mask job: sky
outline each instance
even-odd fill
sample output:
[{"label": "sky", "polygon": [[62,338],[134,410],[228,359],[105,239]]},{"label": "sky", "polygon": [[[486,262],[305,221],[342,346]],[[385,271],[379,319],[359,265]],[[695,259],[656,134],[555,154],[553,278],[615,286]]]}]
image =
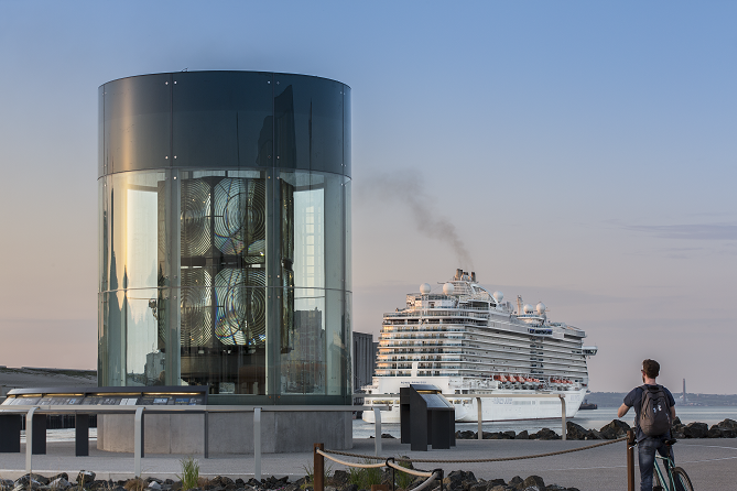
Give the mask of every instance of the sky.
[{"label": "sky", "polygon": [[234,69],[300,73],[336,79],[352,87],[353,237],[353,329],[378,335],[382,314],[404,305],[404,296],[428,281],[437,292],[458,268],[476,272],[481,285],[532,304],[544,301],[550,319],[582,328],[600,352],[589,360],[591,391],[626,391],[640,382],[640,362],[647,357],[662,362],[661,382],[680,392],[684,377],[691,393],[737,393],[736,319],[737,271],[737,2],[536,1],[208,2],[175,1],[75,2],[0,0],[0,275],[0,365],[95,369],[97,353],[97,87],[116,78],[157,72]]}]

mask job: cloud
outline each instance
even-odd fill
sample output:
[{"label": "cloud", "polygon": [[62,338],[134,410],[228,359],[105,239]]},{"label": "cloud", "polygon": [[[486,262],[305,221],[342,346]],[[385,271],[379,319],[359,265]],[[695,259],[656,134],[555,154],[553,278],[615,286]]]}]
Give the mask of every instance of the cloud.
[{"label": "cloud", "polygon": [[695,224],[673,225],[624,225],[623,227],[628,230],[652,235],[658,238],[685,240],[737,240],[737,224],[725,223],[717,224]]}]

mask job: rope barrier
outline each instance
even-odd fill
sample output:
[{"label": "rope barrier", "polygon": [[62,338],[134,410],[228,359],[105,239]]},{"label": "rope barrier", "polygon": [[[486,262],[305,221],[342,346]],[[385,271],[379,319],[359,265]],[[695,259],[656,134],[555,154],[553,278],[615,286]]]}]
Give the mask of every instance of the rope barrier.
[{"label": "rope barrier", "polygon": [[[421,459],[399,458],[393,458],[397,461],[405,461],[423,463],[477,463],[496,462],[531,459],[559,455],[581,451],[609,445],[620,442],[625,441],[626,437],[621,438],[583,447],[527,456],[493,458],[485,459],[456,460],[452,459],[443,460],[435,459]],[[325,450],[337,455],[374,460],[387,460],[387,457],[369,456],[333,450]]]},{"label": "rope barrier", "polygon": [[337,459],[327,454],[320,449],[316,449],[315,452],[339,464],[344,465],[350,467],[354,467],[367,469],[372,468],[380,468],[385,466],[385,463],[369,464],[363,464],[351,463]]},{"label": "rope barrier", "polygon": [[[442,480],[443,475],[443,471],[439,469],[431,472],[421,471],[410,469],[394,464],[390,459],[386,459],[384,463],[370,464],[362,464],[346,462],[335,458],[322,450],[316,445],[314,452],[319,455],[339,464],[349,467],[361,468],[365,469],[387,467],[401,471],[414,476],[428,478],[412,491],[421,491],[427,488],[437,480]],[[322,481],[319,488],[324,489]],[[442,491],[442,482],[441,483],[441,491]]]},{"label": "rope barrier", "polygon": [[421,491],[425,489],[435,482],[440,476],[438,471],[434,471],[429,478],[417,487],[412,490],[413,491]]},{"label": "rope barrier", "polygon": [[401,466],[394,463],[388,460],[383,464],[382,464],[405,473],[419,477],[432,477],[435,473],[434,471],[430,472],[426,471],[425,472],[407,468]]}]

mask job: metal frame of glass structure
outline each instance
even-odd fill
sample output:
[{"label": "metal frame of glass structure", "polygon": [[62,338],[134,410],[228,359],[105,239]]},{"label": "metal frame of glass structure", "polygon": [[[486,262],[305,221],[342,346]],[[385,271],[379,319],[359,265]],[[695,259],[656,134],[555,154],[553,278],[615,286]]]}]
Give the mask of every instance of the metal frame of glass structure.
[{"label": "metal frame of glass structure", "polygon": [[350,88],[339,82],[312,76],[258,72],[210,71],[157,74],[125,78],[103,84],[99,90],[99,333],[98,378],[101,386],[210,385],[211,403],[240,404],[347,404],[351,401],[350,324],[351,302],[351,243]]}]

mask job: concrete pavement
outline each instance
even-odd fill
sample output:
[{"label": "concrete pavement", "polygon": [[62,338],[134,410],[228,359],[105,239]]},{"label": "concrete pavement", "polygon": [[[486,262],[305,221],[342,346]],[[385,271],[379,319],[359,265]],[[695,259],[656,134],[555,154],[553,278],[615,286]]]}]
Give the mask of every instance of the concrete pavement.
[{"label": "concrete pavement", "polygon": [[[490,479],[501,478],[507,481],[517,475],[524,478],[534,474],[542,477],[547,484],[555,483],[563,486],[595,491],[620,491],[626,489],[626,449],[624,441],[607,446],[551,457],[490,463],[416,463],[414,467],[425,469],[443,468],[447,472],[458,469],[473,471],[477,478]],[[691,439],[679,441],[675,446],[676,464],[686,469],[696,489],[734,489],[737,481],[737,439]],[[587,446],[598,442],[586,441],[486,440],[458,440],[455,448],[449,450],[409,451],[409,445],[401,445],[397,439],[383,439],[383,456],[408,456],[415,459],[466,460],[531,455]],[[48,442],[46,455],[34,455],[33,460],[33,472],[48,476],[64,471],[73,479],[81,469],[97,472],[98,479],[126,479],[133,476],[133,454],[109,453],[90,448],[90,457],[74,457],[74,442]],[[195,455],[199,462],[201,475],[208,477],[223,476],[248,478],[253,476],[254,466],[253,455],[215,455],[208,459]],[[267,454],[262,455],[262,477],[289,475],[292,480],[304,476],[306,470],[312,467],[313,457],[311,452],[301,453]],[[142,460],[143,475],[176,479],[176,474],[181,473],[180,464],[181,455],[150,455]],[[21,453],[0,453],[0,478],[15,479],[25,473],[25,447]],[[352,453],[374,455],[374,442],[370,439],[355,439]],[[326,463],[333,470],[344,468],[334,463]],[[338,457],[350,461],[355,459]]]}]

